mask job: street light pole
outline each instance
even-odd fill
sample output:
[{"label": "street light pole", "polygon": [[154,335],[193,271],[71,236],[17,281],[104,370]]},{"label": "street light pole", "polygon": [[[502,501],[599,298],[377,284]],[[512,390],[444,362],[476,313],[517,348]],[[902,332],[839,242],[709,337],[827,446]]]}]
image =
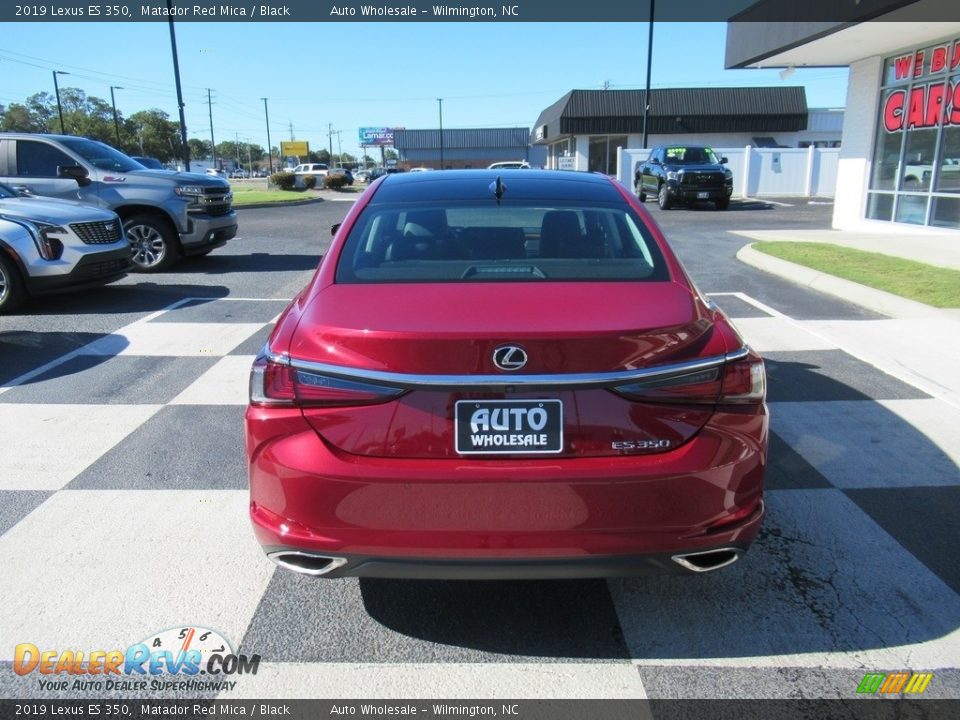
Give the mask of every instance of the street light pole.
[{"label": "street light pole", "polygon": [[111,100],[117,145],[118,149],[120,149],[120,135],[118,119],[115,101],[114,90],[119,89],[125,89],[121,86],[110,86]]},{"label": "street light pole", "polygon": [[273,175],[272,154],[272,147],[269,128],[268,99],[265,97],[260,99],[262,99],[264,103],[266,123],[268,146],[267,148],[268,152],[268,162],[270,174]]},{"label": "street light pole", "polygon": [[186,172],[190,172],[190,164],[189,147],[187,139],[187,130],[185,121],[184,106],[180,77],[178,57],[173,17],[172,0],[166,0],[168,15],[169,30],[175,77],[175,81],[179,111],[180,129],[181,141],[183,158]]},{"label": "street light pole", "polygon": [[60,133],[64,135],[64,123],[61,102],[58,84],[57,75],[66,75],[71,74],[65,71],[54,70],[53,73],[53,79],[55,90],[60,127]]},{"label": "street light pole", "polygon": [[444,169],[444,147],[443,134],[442,111],[442,106],[443,98],[437,98],[439,109],[439,139],[440,161],[440,170]]},{"label": "street light pole", "polygon": [[646,87],[644,99],[643,134],[642,144],[644,149],[648,149],[648,122],[650,106],[651,81],[652,59],[653,36],[654,24],[655,0],[650,0],[650,9],[648,39],[647,67],[646,72]]}]

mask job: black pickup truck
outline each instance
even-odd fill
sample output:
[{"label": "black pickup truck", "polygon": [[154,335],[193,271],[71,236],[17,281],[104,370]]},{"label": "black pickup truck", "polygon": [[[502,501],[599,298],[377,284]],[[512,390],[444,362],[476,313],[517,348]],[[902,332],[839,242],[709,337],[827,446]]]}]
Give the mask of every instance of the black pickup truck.
[{"label": "black pickup truck", "polygon": [[646,200],[647,195],[657,196],[660,209],[668,209],[676,202],[688,203],[705,200],[712,201],[718,210],[727,209],[732,192],[732,172],[724,166],[727,162],[727,157],[718,157],[711,148],[700,145],[664,145],[654,147],[647,161],[638,165],[634,177],[635,188],[641,203]]}]

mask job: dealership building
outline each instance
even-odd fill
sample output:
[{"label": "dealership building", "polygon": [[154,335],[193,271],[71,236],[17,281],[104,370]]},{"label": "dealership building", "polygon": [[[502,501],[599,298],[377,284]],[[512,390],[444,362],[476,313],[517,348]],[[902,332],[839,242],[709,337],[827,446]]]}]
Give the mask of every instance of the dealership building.
[{"label": "dealership building", "polygon": [[[833,222],[835,228],[862,230],[895,230],[906,225],[925,227],[930,234],[943,233],[956,236],[960,225],[960,22],[937,21],[917,22],[926,3],[865,0],[857,6],[860,16],[840,22],[756,22],[756,18],[774,11],[777,0],[762,0],[731,20],[727,27],[726,64],[727,68],[794,68],[816,66],[850,66],[837,178]],[[891,12],[876,14],[887,7],[897,7]]]},{"label": "dealership building", "polygon": [[[768,147],[836,147],[840,144],[843,110],[808,110],[804,87],[746,87],[742,88],[706,88],[652,89],[650,95],[650,107],[646,123],[649,147],[660,144],[694,142],[719,148]],[[643,148],[645,90],[586,90],[572,90],[540,113],[534,132],[534,142],[547,148],[547,167],[594,171],[614,175],[617,170],[617,148]]]},{"label": "dealership building", "polygon": [[399,156],[399,165],[404,168],[425,167],[436,169],[442,167],[447,169],[484,168],[495,162],[506,161],[525,161],[536,167],[544,165],[545,153],[542,148],[530,147],[530,131],[528,127],[507,128],[427,129],[393,129],[392,144]]}]

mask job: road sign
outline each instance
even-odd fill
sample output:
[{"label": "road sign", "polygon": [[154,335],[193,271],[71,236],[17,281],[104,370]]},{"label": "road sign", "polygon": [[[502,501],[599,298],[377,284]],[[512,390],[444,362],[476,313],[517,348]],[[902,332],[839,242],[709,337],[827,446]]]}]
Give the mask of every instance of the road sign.
[{"label": "road sign", "polygon": [[291,156],[294,157],[306,157],[309,153],[309,145],[308,141],[290,140],[292,141],[281,141],[281,155],[285,157]]}]

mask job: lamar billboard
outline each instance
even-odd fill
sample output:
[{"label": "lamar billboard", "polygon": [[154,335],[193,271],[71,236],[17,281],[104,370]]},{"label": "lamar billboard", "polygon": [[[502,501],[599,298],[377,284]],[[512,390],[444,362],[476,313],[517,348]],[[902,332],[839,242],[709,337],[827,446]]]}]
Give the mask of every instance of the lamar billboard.
[{"label": "lamar billboard", "polygon": [[359,130],[359,141],[361,146],[393,146],[394,142],[394,128],[380,127],[361,127]]}]

